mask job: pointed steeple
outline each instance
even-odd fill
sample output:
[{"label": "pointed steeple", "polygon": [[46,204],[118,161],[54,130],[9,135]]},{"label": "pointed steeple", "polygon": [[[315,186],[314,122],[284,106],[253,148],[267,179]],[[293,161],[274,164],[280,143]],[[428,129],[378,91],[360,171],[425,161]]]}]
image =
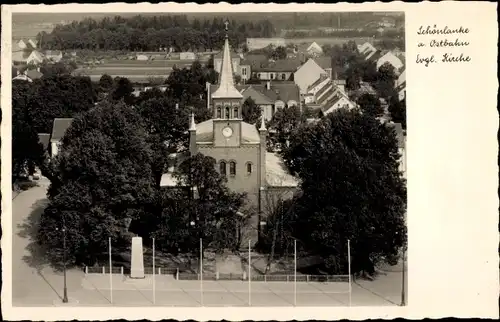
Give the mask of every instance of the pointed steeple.
[{"label": "pointed steeple", "polygon": [[227,32],[228,28],[228,22],[226,22],[226,34],[223,52],[221,71],[219,79],[219,86],[217,90],[212,94],[212,98],[243,98],[239,91],[234,87],[234,81],[231,56]]},{"label": "pointed steeple", "polygon": [[194,113],[191,113],[190,124],[189,132],[190,131],[196,131],[196,126],[194,117]]}]

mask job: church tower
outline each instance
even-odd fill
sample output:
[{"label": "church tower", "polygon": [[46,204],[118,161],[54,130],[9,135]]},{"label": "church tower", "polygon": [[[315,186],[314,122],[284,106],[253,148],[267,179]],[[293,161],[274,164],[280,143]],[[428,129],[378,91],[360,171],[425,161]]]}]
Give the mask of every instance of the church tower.
[{"label": "church tower", "polygon": [[243,97],[241,93],[235,88],[230,49],[227,32],[228,30],[228,22],[226,22],[226,35],[224,45],[221,70],[219,77],[219,86],[215,92],[211,95],[213,110],[213,122],[214,146],[237,147],[241,145],[242,117],[242,101]]}]

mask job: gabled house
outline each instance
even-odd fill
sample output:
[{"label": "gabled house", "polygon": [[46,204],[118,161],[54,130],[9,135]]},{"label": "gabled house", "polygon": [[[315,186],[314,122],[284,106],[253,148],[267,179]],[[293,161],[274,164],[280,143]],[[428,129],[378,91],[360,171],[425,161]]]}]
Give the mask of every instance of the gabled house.
[{"label": "gabled house", "polygon": [[30,39],[29,38],[28,43],[33,49],[36,49],[38,45],[38,44],[37,40]]},{"label": "gabled house", "polygon": [[60,147],[62,138],[63,138],[67,130],[70,126],[73,120],[72,118],[55,118],[53,123],[53,127],[50,140],[50,150],[51,148],[50,154],[52,158],[58,154]]},{"label": "gabled house", "polygon": [[357,105],[348,98],[347,95],[343,94],[340,90],[337,90],[333,96],[328,101],[323,104],[322,111],[324,115],[326,115],[332,112],[337,109],[344,108],[351,109],[356,107]]},{"label": "gabled house", "polygon": [[388,63],[394,67],[395,71],[399,71],[400,69],[404,67],[404,65],[400,59],[395,55],[391,52],[387,52],[377,60],[376,66],[377,70],[383,65],[386,63]]},{"label": "gabled house", "polygon": [[266,81],[270,80],[271,81],[288,81],[301,65],[301,61],[297,59],[286,59],[284,60],[279,60],[272,62],[265,63],[252,67],[252,76],[260,80]]},{"label": "gabled house", "polygon": [[32,82],[37,79],[41,78],[44,75],[40,72],[40,68],[35,69],[25,70],[24,73],[19,73],[19,71],[18,70],[18,75],[13,78],[13,80],[20,80],[25,81]]},{"label": "gabled house", "polygon": [[312,56],[314,57],[319,56],[323,54],[323,50],[321,46],[315,42],[313,42],[309,44],[303,44],[299,45],[294,48],[294,53],[297,54],[304,54],[308,56]]},{"label": "gabled house", "polygon": [[62,51],[56,50],[47,50],[45,53],[45,58],[50,61],[53,62],[58,62],[63,58],[63,54]]},{"label": "gabled house", "polygon": [[144,54],[137,54],[135,58],[137,59],[135,60],[141,61],[145,61],[149,60],[149,56]]},{"label": "gabled house", "polygon": [[[301,95],[306,95],[309,87],[316,82],[321,75],[326,75],[324,76],[332,78],[331,58],[327,57],[322,57],[314,59],[310,59],[298,68],[298,69],[294,74],[294,82],[298,85],[300,89]],[[323,67],[319,65],[323,65]]]}]

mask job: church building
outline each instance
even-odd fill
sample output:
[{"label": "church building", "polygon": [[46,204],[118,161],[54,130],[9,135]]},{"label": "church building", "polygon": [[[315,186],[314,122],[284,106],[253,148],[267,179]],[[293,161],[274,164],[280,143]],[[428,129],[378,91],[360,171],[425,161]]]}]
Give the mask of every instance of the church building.
[{"label": "church building", "polygon": [[[194,155],[198,153],[212,157],[216,160],[217,171],[227,178],[227,187],[236,192],[247,192],[247,202],[258,210],[259,217],[268,213],[271,199],[283,199],[290,198],[298,188],[298,180],[287,172],[282,160],[277,154],[266,151],[266,142],[268,133],[263,118],[259,128],[255,125],[244,122],[242,118],[243,95],[235,87],[229,43],[226,35],[223,51],[223,57],[217,90],[210,97],[213,114],[212,119],[196,124],[192,114],[191,117],[189,131],[189,154]],[[171,174],[176,170],[172,166],[168,173],[163,176],[161,185],[165,187],[177,185]],[[251,218],[252,225],[261,225],[262,218]]]}]

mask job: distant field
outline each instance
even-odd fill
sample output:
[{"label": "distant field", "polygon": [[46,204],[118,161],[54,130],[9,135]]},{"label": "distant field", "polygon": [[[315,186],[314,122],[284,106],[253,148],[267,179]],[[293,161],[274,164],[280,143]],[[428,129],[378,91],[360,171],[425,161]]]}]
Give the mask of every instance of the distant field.
[{"label": "distant field", "polygon": [[126,60],[110,60],[101,65],[97,65],[96,69],[97,68],[113,67],[134,68],[138,68],[173,67],[174,65],[178,67],[190,66],[194,62],[190,61],[170,60],[158,60],[148,61]]},{"label": "distant field", "polygon": [[327,44],[332,45],[337,45],[335,44],[341,45],[350,41],[355,41],[358,45],[368,41],[373,41],[373,39],[369,37],[357,37],[349,38],[329,37],[307,37],[303,38],[288,38],[284,40],[288,44],[293,44],[310,43],[315,42],[322,46]]},{"label": "distant field", "polygon": [[[127,78],[133,83],[148,83],[150,78],[151,77],[156,78],[160,78],[164,79],[168,78],[169,74],[161,75],[153,75],[149,76],[145,75],[129,75],[122,73],[118,74],[108,74],[114,78],[115,77],[122,77]],[[88,76],[93,81],[99,81],[102,75],[101,74],[98,74],[94,75],[81,75],[84,76]]]},{"label": "distant field", "polygon": [[167,76],[171,73],[172,69],[171,67],[165,68],[134,68],[112,67],[107,67],[105,68],[83,69],[79,69],[75,70],[75,73],[83,75],[100,75],[107,74],[113,76],[125,75],[129,75],[146,76],[144,77],[153,76]]}]

